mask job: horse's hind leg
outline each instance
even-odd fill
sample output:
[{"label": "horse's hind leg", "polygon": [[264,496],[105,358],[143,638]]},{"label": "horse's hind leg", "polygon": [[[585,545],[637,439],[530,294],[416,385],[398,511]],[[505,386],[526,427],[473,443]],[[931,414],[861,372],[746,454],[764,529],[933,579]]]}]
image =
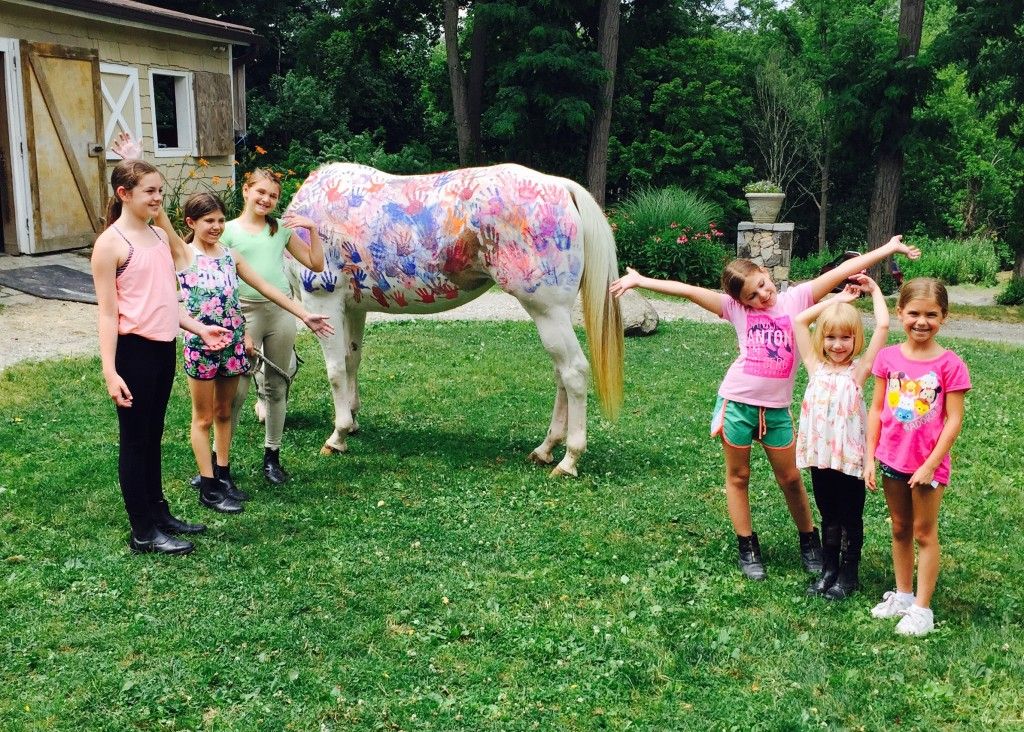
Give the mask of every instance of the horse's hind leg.
[{"label": "horse's hind leg", "polygon": [[564,439],[566,446],[565,455],[552,472],[552,476],[566,475],[577,476],[577,462],[586,448],[586,425],[588,364],[571,323],[569,306],[537,304],[528,301],[523,303],[536,324],[542,343],[552,359],[557,376],[558,388],[552,419],[546,439],[531,455],[545,463],[552,459],[551,449]]},{"label": "horse's hind leg", "polygon": [[565,441],[567,430],[568,404],[567,392],[563,384],[559,368],[554,369],[557,392],[551,421],[544,442],[531,452],[530,458],[534,463],[548,465],[554,462],[553,449]]}]

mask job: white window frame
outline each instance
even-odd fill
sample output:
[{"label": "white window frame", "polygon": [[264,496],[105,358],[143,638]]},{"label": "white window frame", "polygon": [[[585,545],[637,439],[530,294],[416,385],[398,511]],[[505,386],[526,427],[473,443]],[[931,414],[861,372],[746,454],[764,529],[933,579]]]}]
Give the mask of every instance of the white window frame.
[{"label": "white window frame", "polygon": [[[107,160],[120,160],[120,156],[110,152],[110,147],[118,128],[132,135],[140,144],[143,139],[142,126],[141,97],[139,86],[139,75],[137,67],[100,62],[101,91],[105,107],[111,112],[104,124],[104,144]],[[102,82],[103,74],[122,76],[127,79],[118,99],[114,99],[112,94]],[[133,103],[135,124],[134,129],[130,129],[122,111],[128,103]]]},{"label": "white window frame", "polygon": [[[149,73],[151,111],[154,151],[156,157],[196,156],[196,120],[193,89],[193,76],[191,72],[177,70],[150,68]],[[156,75],[175,77],[175,98],[177,117],[178,141],[179,145],[175,148],[160,148],[158,138],[156,100],[154,79]]]}]

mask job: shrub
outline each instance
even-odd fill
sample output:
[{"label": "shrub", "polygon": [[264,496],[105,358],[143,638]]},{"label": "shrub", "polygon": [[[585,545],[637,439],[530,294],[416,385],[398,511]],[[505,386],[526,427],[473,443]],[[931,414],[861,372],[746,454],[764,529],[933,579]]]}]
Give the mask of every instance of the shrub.
[{"label": "shrub", "polygon": [[837,256],[838,252],[826,250],[823,252],[810,254],[804,257],[791,259],[789,276],[790,280],[799,282],[813,279],[819,275],[820,268]]},{"label": "shrub", "polygon": [[994,285],[1000,267],[993,240],[988,238],[972,238],[960,240],[922,237],[915,237],[909,242],[918,246],[922,249],[922,257],[917,260],[900,259],[900,264],[906,279],[923,276],[935,277],[950,285],[973,283],[988,285]]},{"label": "shrub", "polygon": [[1016,305],[1024,305],[1024,278],[1013,278],[1007,284],[1006,288],[997,296],[996,301],[999,305],[1013,306]]},{"label": "shrub", "polygon": [[617,248],[620,265],[632,267],[650,276],[679,280],[703,286],[717,286],[724,265],[731,255],[720,242],[724,235],[714,224],[722,212],[717,206],[689,191],[673,187],[664,189],[647,189],[631,194],[612,215],[612,224],[616,231]]}]

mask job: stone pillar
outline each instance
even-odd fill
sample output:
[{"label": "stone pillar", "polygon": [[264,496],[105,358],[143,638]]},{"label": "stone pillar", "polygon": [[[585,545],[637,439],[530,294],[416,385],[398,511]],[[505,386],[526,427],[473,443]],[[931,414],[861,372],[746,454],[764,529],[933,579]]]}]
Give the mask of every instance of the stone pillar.
[{"label": "stone pillar", "polygon": [[781,223],[767,224],[745,221],[738,224],[737,243],[737,257],[751,260],[766,268],[781,290],[788,286],[790,262],[793,244],[794,223]]}]

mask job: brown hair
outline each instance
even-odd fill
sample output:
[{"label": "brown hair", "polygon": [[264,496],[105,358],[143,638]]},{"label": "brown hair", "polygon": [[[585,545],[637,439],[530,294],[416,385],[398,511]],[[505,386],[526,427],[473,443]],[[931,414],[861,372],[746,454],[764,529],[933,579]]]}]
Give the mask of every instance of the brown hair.
[{"label": "brown hair", "polygon": [[831,333],[852,334],[854,338],[852,356],[859,354],[864,344],[864,330],[860,314],[850,303],[834,303],[828,307],[820,314],[815,323],[815,328],[812,339],[814,352],[818,358],[827,361],[827,357],[824,351],[824,338]]},{"label": "brown hair", "polygon": [[721,281],[722,290],[739,303],[745,281],[752,273],[759,271],[766,272],[763,267],[748,259],[735,259],[726,264],[722,274]]},{"label": "brown hair", "polygon": [[[280,175],[266,168],[257,168],[244,174],[245,181],[244,186],[248,187],[254,184],[258,180],[262,179],[267,180],[277,185],[279,193],[281,192]],[[266,219],[269,226],[271,235],[275,235],[278,230],[278,223],[274,216],[267,214]]]},{"label": "brown hair", "polygon": [[142,160],[133,159],[120,161],[112,170],[110,182],[114,193],[108,202],[104,228],[111,226],[122,214],[123,203],[117,193],[118,188],[122,187],[127,191],[133,190],[143,177],[149,174],[159,172],[154,166]]},{"label": "brown hair", "polygon": [[[218,196],[209,192],[194,193],[187,199],[183,207],[183,218],[195,221],[209,213],[217,211],[226,213],[225,206]],[[187,243],[193,241],[195,232],[190,226],[184,239]]]},{"label": "brown hair", "polygon": [[943,316],[948,315],[948,296],[946,288],[938,279],[927,277],[918,277],[905,282],[900,289],[897,305],[899,309],[905,308],[906,304],[916,299],[931,300],[938,304]]}]

